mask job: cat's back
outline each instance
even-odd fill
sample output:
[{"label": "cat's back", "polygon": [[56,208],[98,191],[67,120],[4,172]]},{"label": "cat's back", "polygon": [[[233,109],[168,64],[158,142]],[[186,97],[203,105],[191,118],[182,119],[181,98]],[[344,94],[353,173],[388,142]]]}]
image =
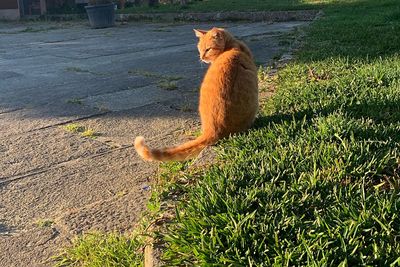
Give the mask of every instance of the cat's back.
[{"label": "cat's back", "polygon": [[[243,105],[256,105],[258,108],[258,86],[257,69],[252,59],[245,53],[239,49],[235,48],[223,52],[210,66],[203,80],[200,92],[200,110],[205,110],[209,107],[215,106],[218,103],[225,103],[224,106],[228,103]],[[244,99],[248,103],[242,103]]]},{"label": "cat's back", "polygon": [[221,54],[210,66],[206,74],[205,78],[203,82],[205,83],[209,82],[214,83],[216,79],[219,81],[230,80],[235,79],[237,72],[241,72],[245,71],[251,74],[256,75],[257,71],[256,67],[252,60],[249,56],[238,49],[231,49]]},{"label": "cat's back", "polygon": [[247,129],[253,122],[258,110],[258,91],[257,70],[252,60],[249,56],[238,49],[231,49],[221,54],[211,65],[206,75],[201,88],[199,109],[203,122],[207,125],[219,125],[212,128],[218,129],[220,136],[226,136],[232,133],[243,131]]}]

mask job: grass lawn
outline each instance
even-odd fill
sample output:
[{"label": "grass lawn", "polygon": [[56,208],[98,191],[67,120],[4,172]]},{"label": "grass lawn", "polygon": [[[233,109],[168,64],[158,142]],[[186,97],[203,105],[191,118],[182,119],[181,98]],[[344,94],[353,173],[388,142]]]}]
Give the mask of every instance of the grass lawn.
[{"label": "grass lawn", "polygon": [[[189,4],[185,6],[181,6],[180,4],[161,4],[155,7],[149,7],[145,5],[139,6],[135,6],[117,11],[120,13],[139,13],[144,12],[148,13],[155,12],[153,13],[162,12],[202,12],[225,11],[248,11],[279,10],[315,9],[317,8],[321,8],[329,4],[339,3],[344,1],[334,0],[245,0],[203,0],[201,1],[195,1],[189,2]],[[356,0],[349,0],[346,2],[353,2]]]},{"label": "grass lawn", "polygon": [[[251,131],[222,141],[218,146],[220,164],[195,174],[186,170],[187,164],[167,164],[170,173],[178,173],[191,183],[184,186],[171,182],[154,197],[150,205],[153,210],[160,210],[166,195],[174,195],[177,189],[184,191],[175,203],[177,216],[157,236],[165,243],[164,258],[170,266],[192,265],[200,266],[400,266],[400,54],[400,6],[397,0],[371,0],[349,1],[344,0],[324,8],[325,16],[311,25],[302,48],[293,62],[278,72],[277,76],[267,82],[267,88],[274,87],[277,93],[264,104],[255,127]],[[90,265],[90,255],[85,258],[75,256],[80,244],[85,243],[85,236],[63,257],[64,261]],[[137,253],[137,248],[130,252]]]}]

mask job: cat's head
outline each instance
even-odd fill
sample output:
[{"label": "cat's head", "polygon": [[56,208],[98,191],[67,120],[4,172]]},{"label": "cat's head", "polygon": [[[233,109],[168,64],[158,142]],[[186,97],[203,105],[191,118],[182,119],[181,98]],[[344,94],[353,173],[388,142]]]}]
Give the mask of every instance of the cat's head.
[{"label": "cat's head", "polygon": [[198,47],[199,55],[201,60],[206,63],[210,63],[214,61],[220,54],[224,52],[227,39],[230,36],[224,29],[215,27],[208,31],[194,29],[194,31],[199,40],[197,47]]}]

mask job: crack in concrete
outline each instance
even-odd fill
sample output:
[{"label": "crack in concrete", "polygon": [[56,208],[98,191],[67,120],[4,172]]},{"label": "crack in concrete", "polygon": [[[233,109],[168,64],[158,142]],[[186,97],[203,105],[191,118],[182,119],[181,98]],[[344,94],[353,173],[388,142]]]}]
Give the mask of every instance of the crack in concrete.
[{"label": "crack in concrete", "polygon": [[58,236],[60,235],[60,233],[56,228],[52,227],[51,230],[52,228],[52,233],[50,237],[45,240],[44,241],[37,244],[35,245],[39,246],[42,246],[46,244],[50,241],[54,239]]},{"label": "crack in concrete", "polygon": [[0,112],[0,115],[11,113],[13,112],[22,110],[24,108],[14,108],[16,109],[11,109],[4,111]]},{"label": "crack in concrete", "polygon": [[[145,52],[158,51],[165,50],[165,49],[178,47],[191,45],[193,45],[189,43],[185,43],[183,44],[171,45],[148,49],[144,49],[132,51],[131,52],[127,51],[117,53],[97,54],[98,55],[93,54],[93,56],[83,57],[79,57],[82,58],[87,59],[96,58],[107,57],[111,56],[124,55],[125,54],[134,56],[136,54]],[[59,55],[53,55],[51,56],[62,58],[72,59],[76,59],[76,58]]]},{"label": "crack in concrete", "polygon": [[18,181],[22,179],[30,177],[50,171],[72,163],[78,161],[82,159],[91,159],[108,154],[109,154],[115,151],[126,149],[132,147],[127,145],[123,145],[120,147],[114,148],[110,148],[108,151],[102,152],[95,154],[90,155],[86,157],[78,157],[70,160],[62,161],[57,163],[56,162],[54,166],[50,167],[46,167],[34,169],[29,171],[29,172],[15,176],[10,176],[0,177],[0,188],[12,182]]}]

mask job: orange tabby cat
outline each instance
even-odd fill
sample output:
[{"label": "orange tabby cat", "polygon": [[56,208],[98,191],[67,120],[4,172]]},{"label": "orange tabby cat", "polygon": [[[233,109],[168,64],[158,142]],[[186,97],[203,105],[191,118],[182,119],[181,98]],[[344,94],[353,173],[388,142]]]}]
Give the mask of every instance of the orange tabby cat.
[{"label": "orange tabby cat", "polygon": [[135,148],[138,154],[145,160],[154,161],[186,160],[194,157],[200,153],[202,149],[209,145],[216,143],[219,139],[226,137],[233,133],[241,132],[249,128],[253,123],[258,110],[258,90],[257,69],[253,61],[252,55],[248,47],[225,30],[220,28],[214,28],[208,31],[194,30],[196,35],[199,39],[198,48],[201,60],[211,64],[205,76],[201,86],[200,93],[199,109],[202,127],[202,134],[196,139],[175,147],[159,149],[151,149],[145,145],[144,138],[140,136],[135,139]]}]

